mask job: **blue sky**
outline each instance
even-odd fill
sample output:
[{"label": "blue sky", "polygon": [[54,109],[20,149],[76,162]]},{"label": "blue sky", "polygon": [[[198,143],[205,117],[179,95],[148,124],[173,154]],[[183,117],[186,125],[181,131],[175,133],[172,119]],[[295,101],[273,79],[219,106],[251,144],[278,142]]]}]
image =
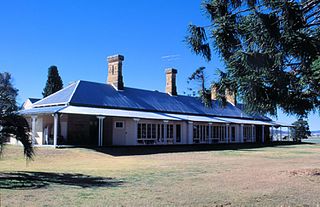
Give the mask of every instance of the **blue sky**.
[{"label": "blue sky", "polygon": [[[207,69],[207,75],[209,79],[215,79],[215,69],[224,67],[217,54],[209,64],[200,57],[193,54],[183,40],[187,33],[187,27],[189,23],[204,25],[209,24],[201,8],[201,0],[188,1],[174,0],[140,0],[136,1],[128,0],[119,1],[103,0],[99,1],[79,0],[75,1],[67,0],[49,0],[43,1],[37,0],[19,1],[13,0],[7,1],[1,0],[0,5],[0,72],[7,71],[11,73],[14,79],[14,84],[19,90],[18,102],[22,103],[27,97],[40,97],[46,81],[48,66],[57,65],[65,86],[69,83],[76,80],[88,80],[98,82],[105,82],[107,77],[107,56],[120,53],[126,57],[123,68],[125,86],[154,90],[165,91],[165,68],[173,67],[178,69],[177,83],[178,87],[178,93],[183,94],[191,86],[187,84],[187,77],[197,68],[204,65]],[[317,113],[309,116],[309,123],[312,130],[320,129],[320,119]],[[292,123],[296,117],[288,117],[279,112],[279,121]]]}]

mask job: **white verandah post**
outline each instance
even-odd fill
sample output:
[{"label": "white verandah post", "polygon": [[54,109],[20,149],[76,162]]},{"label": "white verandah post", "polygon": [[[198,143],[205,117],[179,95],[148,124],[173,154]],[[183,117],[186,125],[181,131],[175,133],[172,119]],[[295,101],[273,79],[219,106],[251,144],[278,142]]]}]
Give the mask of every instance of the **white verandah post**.
[{"label": "white verandah post", "polygon": [[193,122],[192,121],[188,121],[188,136],[187,140],[188,138],[187,143],[189,144],[193,144]]},{"label": "white verandah post", "polygon": [[32,140],[32,144],[33,146],[36,142],[35,136],[36,134],[36,120],[37,116],[33,116],[31,117],[32,119],[32,137],[31,142]]},{"label": "white verandah post", "polygon": [[241,124],[240,127],[240,142],[243,143],[244,141],[244,124]]},{"label": "white verandah post", "polygon": [[97,116],[99,122],[98,125],[98,131],[99,129],[98,134],[98,146],[102,146],[103,142],[103,125],[104,127],[103,121],[105,117],[103,116]]},{"label": "white verandah post", "polygon": [[163,135],[164,139],[164,143],[167,144],[167,134],[168,120],[164,120],[163,123],[164,121],[164,137]]},{"label": "white verandah post", "polygon": [[56,113],[54,115],[54,131],[53,142],[53,146],[55,147],[57,146],[58,132],[58,125],[59,115],[60,114]]},{"label": "white verandah post", "polygon": [[133,135],[134,133],[133,138],[133,145],[138,145],[138,124],[140,120],[139,118],[135,118],[133,119],[134,123],[134,131]]}]

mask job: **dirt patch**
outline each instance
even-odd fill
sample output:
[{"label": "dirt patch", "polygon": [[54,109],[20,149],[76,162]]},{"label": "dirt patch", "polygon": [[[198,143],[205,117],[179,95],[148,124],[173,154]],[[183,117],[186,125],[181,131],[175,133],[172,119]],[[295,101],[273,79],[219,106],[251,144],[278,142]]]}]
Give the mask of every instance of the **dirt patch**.
[{"label": "dirt patch", "polygon": [[304,169],[289,171],[289,174],[292,176],[315,176],[320,178],[320,168],[315,168],[311,169]]}]

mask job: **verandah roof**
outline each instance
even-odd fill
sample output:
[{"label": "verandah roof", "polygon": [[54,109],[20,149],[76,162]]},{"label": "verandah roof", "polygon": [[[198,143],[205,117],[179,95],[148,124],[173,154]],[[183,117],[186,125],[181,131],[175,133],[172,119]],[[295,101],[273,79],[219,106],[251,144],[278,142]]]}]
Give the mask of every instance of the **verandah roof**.
[{"label": "verandah roof", "polygon": [[288,126],[284,124],[278,125],[280,123],[255,120],[251,120],[230,118],[225,118],[204,116],[200,116],[179,114],[170,113],[152,112],[139,111],[127,110],[116,109],[96,108],[91,107],[71,106],[53,106],[51,107],[45,107],[35,108],[24,110],[19,111],[20,114],[25,115],[30,115],[49,114],[58,113],[73,114],[103,116],[123,117],[128,118],[152,119],[156,120],[187,121],[199,122],[214,123],[228,123],[257,125],[276,126]]},{"label": "verandah roof", "polygon": [[239,124],[256,125],[262,125],[271,126],[274,125],[270,122],[265,121],[253,120],[240,119],[228,118],[218,118],[220,119],[227,122],[232,123]]},{"label": "verandah roof", "polygon": [[35,108],[27,109],[18,111],[19,114],[24,115],[34,115],[49,114],[53,114],[58,112],[62,109],[66,107],[67,106],[50,106],[52,107],[47,107]]},{"label": "verandah roof", "polygon": [[212,117],[202,116],[194,116],[175,114],[169,113],[153,112],[135,111],[129,110],[113,109],[97,108],[87,107],[73,106],[69,106],[58,112],[61,113],[72,114],[93,115],[100,116],[98,115],[107,116],[121,117],[132,118],[150,119],[161,120],[184,121],[210,122],[221,123],[226,123],[225,121],[217,119]]}]

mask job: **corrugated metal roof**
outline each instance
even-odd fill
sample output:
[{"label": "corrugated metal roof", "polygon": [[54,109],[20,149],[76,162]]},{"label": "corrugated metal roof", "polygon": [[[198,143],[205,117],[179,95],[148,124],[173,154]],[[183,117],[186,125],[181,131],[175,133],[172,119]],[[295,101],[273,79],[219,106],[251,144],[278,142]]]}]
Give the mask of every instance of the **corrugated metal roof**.
[{"label": "corrugated metal roof", "polygon": [[[78,81],[78,82],[70,85],[66,88],[39,101],[34,104],[35,107],[64,104],[79,106],[101,107],[106,108],[123,109],[170,113],[177,113],[193,115],[199,115],[218,116],[239,118],[256,119],[257,117],[248,115],[238,108],[228,103],[226,107],[221,107],[217,101],[213,101],[212,108],[205,107],[198,98],[194,97],[178,95],[179,96],[171,96],[165,93],[159,92],[125,87],[123,91],[119,91],[110,85],[106,84],[84,81]],[[266,119],[266,117],[260,117],[260,119]]]},{"label": "corrugated metal roof", "polygon": [[72,96],[75,91],[77,86],[80,81],[78,81],[69,85],[63,89],[56,92],[40,100],[35,103],[34,102],[34,107],[50,106],[55,105],[60,105],[67,104],[70,100]]},{"label": "corrugated metal roof", "polygon": [[34,108],[23,110],[18,111],[18,114],[25,115],[30,115],[47,114],[51,114],[56,113],[62,109],[66,107],[67,106],[53,106],[49,107],[46,107]]},{"label": "corrugated metal roof", "polygon": [[276,127],[294,127],[294,125],[280,122],[276,121],[272,121],[272,125]]}]

